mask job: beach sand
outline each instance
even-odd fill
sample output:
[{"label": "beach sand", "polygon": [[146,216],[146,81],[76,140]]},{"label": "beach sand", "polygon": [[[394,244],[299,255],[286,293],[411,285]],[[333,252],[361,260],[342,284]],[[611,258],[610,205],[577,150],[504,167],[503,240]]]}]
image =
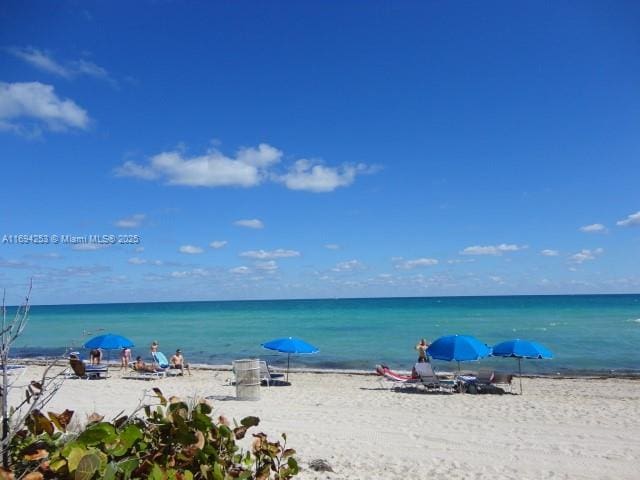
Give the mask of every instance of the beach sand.
[{"label": "beach sand", "polygon": [[[229,371],[194,370],[193,375],[150,381],[123,379],[116,369],[107,380],[68,379],[45,410],[59,412],[69,407],[82,422],[94,411],[109,417],[133,410],[149,388],[159,387],[165,395],[208,397],[213,402],[214,414],[239,419],[248,415],[257,415],[262,422],[253,432],[263,431],[274,438],[286,431],[289,446],[296,449],[303,472],[296,479],[427,479],[438,478],[529,479],[552,478],[581,479],[637,479],[640,462],[640,381],[619,379],[567,379],[523,378],[524,395],[497,395],[441,394],[392,391],[374,375],[292,372],[289,386],[262,387],[260,401],[239,401],[235,399],[235,387],[228,384],[233,374]],[[313,459],[325,459],[332,467],[335,473],[318,473],[306,468]],[[43,367],[29,366],[20,382],[37,377]]]}]

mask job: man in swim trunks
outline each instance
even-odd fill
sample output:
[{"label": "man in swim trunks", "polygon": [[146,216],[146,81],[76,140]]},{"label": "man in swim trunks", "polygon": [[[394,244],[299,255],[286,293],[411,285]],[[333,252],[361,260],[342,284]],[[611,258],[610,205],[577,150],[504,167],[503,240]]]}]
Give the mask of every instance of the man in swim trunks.
[{"label": "man in swim trunks", "polygon": [[184,372],[185,367],[189,375],[191,375],[189,365],[186,363],[184,358],[180,349],[177,349],[175,354],[171,357],[170,361],[171,365],[171,368],[178,369]]}]

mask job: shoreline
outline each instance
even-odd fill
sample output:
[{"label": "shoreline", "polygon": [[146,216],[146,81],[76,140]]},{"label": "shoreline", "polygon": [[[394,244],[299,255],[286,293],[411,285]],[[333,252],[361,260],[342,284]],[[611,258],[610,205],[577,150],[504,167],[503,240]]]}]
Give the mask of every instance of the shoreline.
[{"label": "shoreline", "polygon": [[[640,371],[630,371],[614,372],[610,371],[576,370],[572,371],[551,373],[523,373],[522,378],[533,379],[537,378],[546,379],[615,379],[640,381]],[[369,370],[363,369],[333,368],[307,367],[291,367],[288,372],[296,373],[348,375],[377,376],[373,367]],[[10,358],[9,364],[42,366],[49,365],[52,361],[57,366],[68,366],[68,360],[64,358],[27,357],[23,358]],[[220,364],[190,363],[190,368],[194,370],[215,371],[232,371],[232,364]],[[115,369],[120,369],[120,363],[115,361],[102,362]],[[438,368],[438,372],[449,375],[455,374],[454,370]],[[517,377],[517,372],[513,369],[501,368],[496,371],[512,373]],[[478,371],[478,368],[464,368],[462,372]],[[272,369],[279,372],[285,369],[270,365]],[[398,373],[408,374],[409,370],[397,369]]]}]

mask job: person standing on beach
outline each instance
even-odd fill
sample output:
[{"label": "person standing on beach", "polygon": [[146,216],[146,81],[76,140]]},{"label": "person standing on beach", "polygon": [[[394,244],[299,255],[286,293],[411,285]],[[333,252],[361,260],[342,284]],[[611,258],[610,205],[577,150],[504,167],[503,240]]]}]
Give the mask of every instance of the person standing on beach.
[{"label": "person standing on beach", "polygon": [[131,349],[127,347],[123,347],[121,353],[121,370],[123,369],[127,369],[131,360]]},{"label": "person standing on beach", "polygon": [[429,345],[424,338],[422,338],[415,348],[418,352],[418,358],[417,362],[420,363],[424,363],[428,362],[427,351],[427,347],[428,349]]},{"label": "person standing on beach", "polygon": [[159,347],[159,345],[158,341],[153,341],[150,346],[150,351],[152,359],[152,362],[159,365],[156,355],[158,351]]},{"label": "person standing on beach", "polygon": [[90,354],[90,359],[91,365],[97,365],[101,363],[102,357],[102,352],[100,348],[94,348],[96,349],[91,349]]}]

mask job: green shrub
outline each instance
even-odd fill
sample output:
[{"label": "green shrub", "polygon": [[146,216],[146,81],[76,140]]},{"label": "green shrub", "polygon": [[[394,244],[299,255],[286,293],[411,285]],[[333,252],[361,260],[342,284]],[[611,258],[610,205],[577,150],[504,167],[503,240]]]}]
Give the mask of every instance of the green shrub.
[{"label": "green shrub", "polygon": [[121,479],[183,480],[198,479],[224,480],[228,479],[289,480],[299,472],[294,450],[286,447],[286,435],[282,433],[282,441],[271,442],[264,433],[253,434],[254,439],[250,450],[244,452],[236,442],[244,437],[248,429],[259,424],[258,417],[247,417],[232,426],[222,417],[216,423],[211,417],[212,407],[204,400],[191,405],[179,399],[166,400],[159,389],[153,389],[160,403],[144,406],[144,416],[121,416],[111,422],[94,419],[78,435],[66,431],[74,412],[67,410],[61,414],[32,412],[24,428],[14,437],[11,447],[12,472],[0,472],[0,478],[21,477],[32,479],[47,478],[86,480],[99,478],[108,480]]}]

